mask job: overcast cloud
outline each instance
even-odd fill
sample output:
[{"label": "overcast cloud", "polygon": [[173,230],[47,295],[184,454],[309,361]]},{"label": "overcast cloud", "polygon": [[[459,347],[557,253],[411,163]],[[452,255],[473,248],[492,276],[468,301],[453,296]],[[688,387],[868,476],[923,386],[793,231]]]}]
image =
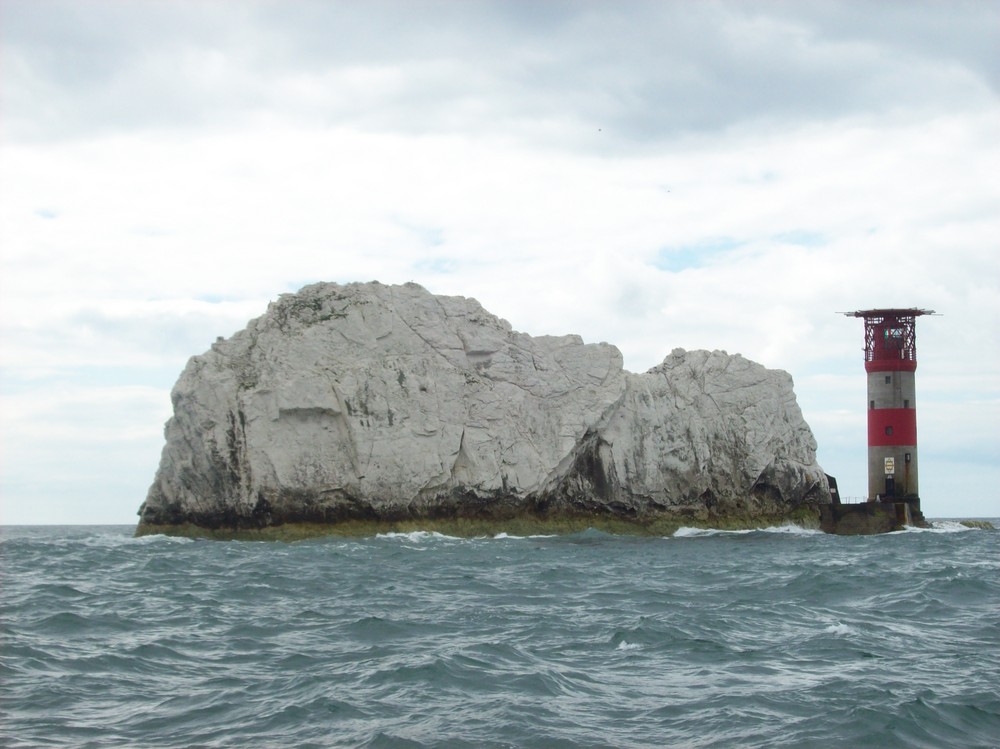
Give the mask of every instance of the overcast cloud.
[{"label": "overcast cloud", "polygon": [[1000,5],[989,2],[201,2],[0,0],[0,523],[132,522],[158,464],[171,387],[188,357],[241,328],[278,295],[317,280],[417,282],[436,293],[471,296],[518,329],[535,335],[572,333],[617,344],[633,372],[655,365],[674,347],[723,349],[792,373],[800,405],[819,442],[819,461],[849,496],[865,492],[865,385],[861,323],[834,312],[883,306],[924,307],[945,315],[918,320],[918,417],[924,511],[935,517],[1000,515],[1000,331]]}]

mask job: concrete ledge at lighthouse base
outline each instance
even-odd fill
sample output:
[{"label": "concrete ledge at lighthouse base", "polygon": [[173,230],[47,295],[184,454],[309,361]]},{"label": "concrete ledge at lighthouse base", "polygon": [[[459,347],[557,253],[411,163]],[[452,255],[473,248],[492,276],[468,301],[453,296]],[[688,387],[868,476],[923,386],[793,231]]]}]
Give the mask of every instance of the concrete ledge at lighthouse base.
[{"label": "concrete ledge at lighthouse base", "polygon": [[900,499],[891,501],[871,501],[855,504],[830,504],[820,506],[820,527],[824,532],[840,535],[868,535],[884,533],[900,530],[907,526],[925,526],[923,515],[918,510],[914,510],[910,502]]}]

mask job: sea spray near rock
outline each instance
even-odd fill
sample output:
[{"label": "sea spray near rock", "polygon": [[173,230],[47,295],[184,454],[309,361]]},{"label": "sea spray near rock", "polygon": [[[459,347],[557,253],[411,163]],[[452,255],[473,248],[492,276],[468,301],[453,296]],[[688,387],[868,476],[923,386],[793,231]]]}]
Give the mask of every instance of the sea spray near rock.
[{"label": "sea spray near rock", "polygon": [[648,527],[685,522],[753,524],[795,516],[810,505],[830,501],[827,479],[815,459],[815,441],[797,406],[790,375],[723,352],[676,350],[643,375],[624,371],[620,351],[608,343],[584,344],[579,335],[533,337],[516,331],[469,298],[434,296],[418,285],[321,284],[279,298],[245,329],[191,359],[172,391],[173,408],[159,469],[140,512],[140,532],[187,527],[239,531],[293,524],[370,528],[405,522],[468,524],[469,530],[528,518],[573,529],[606,520]]}]

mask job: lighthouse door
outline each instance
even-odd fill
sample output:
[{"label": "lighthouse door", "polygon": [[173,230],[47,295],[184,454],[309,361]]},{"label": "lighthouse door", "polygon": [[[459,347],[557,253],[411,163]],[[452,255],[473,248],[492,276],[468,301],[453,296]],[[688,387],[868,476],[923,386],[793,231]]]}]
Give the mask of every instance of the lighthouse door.
[{"label": "lighthouse door", "polygon": [[890,475],[886,476],[885,489],[885,495],[888,497],[895,497],[894,476]]}]

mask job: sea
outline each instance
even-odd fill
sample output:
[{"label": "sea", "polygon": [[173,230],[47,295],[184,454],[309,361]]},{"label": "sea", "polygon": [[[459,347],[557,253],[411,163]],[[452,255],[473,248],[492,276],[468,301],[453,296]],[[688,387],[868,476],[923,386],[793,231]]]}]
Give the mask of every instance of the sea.
[{"label": "sea", "polygon": [[668,537],[619,536],[591,530],[562,536],[456,538],[427,532],[281,542],[193,540],[160,536],[134,538],[132,526],[2,527],[0,535],[0,747],[177,747],[565,748],[588,747],[1000,747],[1000,533],[939,520],[933,527],[877,536],[837,537],[791,526],[741,532],[682,529]]}]

